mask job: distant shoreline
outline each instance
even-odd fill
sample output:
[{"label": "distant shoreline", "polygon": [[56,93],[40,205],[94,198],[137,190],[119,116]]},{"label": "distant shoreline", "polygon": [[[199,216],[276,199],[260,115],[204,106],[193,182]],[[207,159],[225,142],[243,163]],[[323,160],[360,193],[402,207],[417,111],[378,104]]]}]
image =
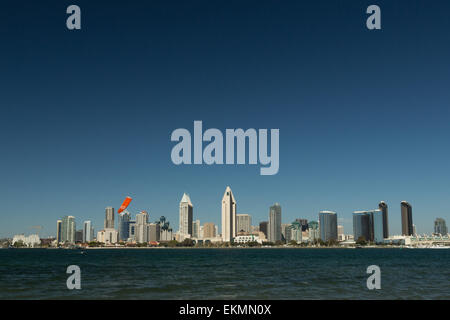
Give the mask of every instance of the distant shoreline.
[{"label": "distant shoreline", "polygon": [[169,249],[200,249],[198,250],[207,249],[220,249],[224,250],[235,249],[307,249],[305,250],[312,249],[450,249],[450,246],[438,247],[416,247],[394,246],[378,246],[356,247],[340,247],[336,246],[330,247],[322,246],[324,247],[285,247],[281,246],[279,247],[97,247],[75,248],[56,248],[52,247],[42,248],[0,248],[1,249],[35,249],[58,250],[77,250],[81,251],[86,250],[138,250]]}]

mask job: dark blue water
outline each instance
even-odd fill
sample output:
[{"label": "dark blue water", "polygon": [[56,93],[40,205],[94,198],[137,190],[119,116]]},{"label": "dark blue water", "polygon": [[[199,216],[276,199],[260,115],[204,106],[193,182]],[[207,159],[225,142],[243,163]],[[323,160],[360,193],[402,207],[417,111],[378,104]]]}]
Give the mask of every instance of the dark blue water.
[{"label": "dark blue water", "polygon": [[[86,250],[84,254],[77,250],[17,249],[0,250],[0,299],[7,299],[450,299],[450,249],[395,249],[137,249]],[[375,264],[381,268],[381,290],[368,290],[366,286],[366,267]],[[81,269],[81,290],[68,290],[66,286],[66,268],[70,265],[78,265]]]}]

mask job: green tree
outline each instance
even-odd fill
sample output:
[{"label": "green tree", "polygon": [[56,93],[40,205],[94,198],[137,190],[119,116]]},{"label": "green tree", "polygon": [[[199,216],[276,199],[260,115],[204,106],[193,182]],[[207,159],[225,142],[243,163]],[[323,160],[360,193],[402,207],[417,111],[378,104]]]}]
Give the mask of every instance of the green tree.
[{"label": "green tree", "polygon": [[367,242],[364,236],[360,236],[356,241],[356,244],[359,245],[363,246],[367,245]]}]

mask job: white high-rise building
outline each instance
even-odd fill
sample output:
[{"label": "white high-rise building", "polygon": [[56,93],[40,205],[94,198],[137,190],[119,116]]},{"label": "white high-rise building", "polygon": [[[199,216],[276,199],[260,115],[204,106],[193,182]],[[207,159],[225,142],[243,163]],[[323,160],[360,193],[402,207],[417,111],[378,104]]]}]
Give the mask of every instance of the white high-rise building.
[{"label": "white high-rise building", "polygon": [[230,187],[227,185],[222,201],[222,240],[225,242],[232,242],[234,237],[236,236],[236,202]]},{"label": "white high-rise building", "polygon": [[236,231],[239,233],[240,232],[250,233],[251,231],[251,216],[248,214],[237,214],[236,217],[236,223],[237,227]]},{"label": "white high-rise building", "polygon": [[135,233],[135,239],[137,243],[141,243],[148,242],[148,229],[147,224],[148,226],[148,220],[149,216],[147,212],[146,211],[142,211],[138,214],[136,214]]},{"label": "white high-rise building", "polygon": [[76,230],[75,217],[73,216],[66,216],[62,218],[61,231],[61,242],[75,243],[75,234]]},{"label": "white high-rise building", "polygon": [[191,202],[190,198],[185,192],[180,202],[179,215],[179,233],[182,238],[187,238],[192,237],[193,233],[193,206]]},{"label": "white high-rise building", "polygon": [[93,241],[94,235],[94,229],[93,229],[91,221],[84,221],[83,228],[83,241],[84,243],[88,242]]},{"label": "white high-rise building", "polygon": [[113,229],[115,228],[114,219],[114,208],[110,207],[106,207],[105,210],[105,214],[104,227],[105,229],[109,228]]}]

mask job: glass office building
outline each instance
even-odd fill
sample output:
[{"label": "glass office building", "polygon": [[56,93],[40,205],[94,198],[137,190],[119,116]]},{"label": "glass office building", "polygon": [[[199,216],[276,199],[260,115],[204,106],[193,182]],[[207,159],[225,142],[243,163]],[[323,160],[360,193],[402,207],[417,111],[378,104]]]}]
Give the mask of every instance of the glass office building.
[{"label": "glass office building", "polygon": [[337,240],[337,216],[336,212],[330,211],[320,211],[319,214],[319,223],[320,235],[320,239],[326,242],[332,240],[338,241]]}]

